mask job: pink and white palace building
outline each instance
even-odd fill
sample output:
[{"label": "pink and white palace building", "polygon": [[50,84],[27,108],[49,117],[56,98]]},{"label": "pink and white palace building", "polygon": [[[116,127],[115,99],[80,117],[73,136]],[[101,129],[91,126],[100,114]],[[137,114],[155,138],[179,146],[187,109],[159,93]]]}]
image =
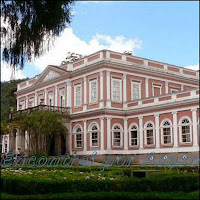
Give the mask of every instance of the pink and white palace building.
[{"label": "pink and white palace building", "polygon": [[[59,141],[55,143],[58,154],[69,153],[79,155],[90,155],[96,150],[99,159],[103,158],[107,155],[137,155],[139,159],[152,152],[162,155],[175,155],[179,156],[187,155],[189,156],[198,155],[199,151],[199,72],[192,70],[161,62],[106,50],[102,50],[93,54],[80,59],[74,62],[59,66],[49,65],[40,75],[18,84],[17,94],[17,110],[24,110],[36,107],[42,104],[56,108],[64,107],[68,113],[66,122],[69,131],[63,141]],[[17,131],[14,136],[7,136],[7,149],[14,150],[19,147],[25,150],[28,148],[28,134],[25,132],[23,136]],[[5,145],[5,138],[3,142]]]}]

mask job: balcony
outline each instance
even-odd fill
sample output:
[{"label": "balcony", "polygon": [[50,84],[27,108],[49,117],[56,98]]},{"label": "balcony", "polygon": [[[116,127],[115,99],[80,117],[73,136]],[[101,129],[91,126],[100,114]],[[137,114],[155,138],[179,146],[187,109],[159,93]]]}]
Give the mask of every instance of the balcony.
[{"label": "balcony", "polygon": [[21,109],[15,112],[13,112],[12,108],[11,111],[9,118],[10,120],[14,119],[17,114],[26,113],[30,113],[36,111],[43,110],[50,111],[56,113],[58,113],[62,115],[62,117],[69,117],[70,113],[70,108],[68,107],[61,107],[57,106],[43,105],[42,104],[37,106],[27,108],[25,109],[19,108]]}]

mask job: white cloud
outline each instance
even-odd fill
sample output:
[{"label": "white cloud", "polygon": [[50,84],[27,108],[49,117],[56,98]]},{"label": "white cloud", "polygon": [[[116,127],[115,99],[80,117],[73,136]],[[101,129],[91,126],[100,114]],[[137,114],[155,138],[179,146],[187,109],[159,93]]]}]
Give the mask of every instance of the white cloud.
[{"label": "white cloud", "polygon": [[[6,63],[2,61],[1,62],[1,82],[5,81],[9,81],[11,77],[12,73],[12,68]],[[22,70],[18,70],[14,72],[16,73],[12,75],[14,75],[14,77],[12,78],[16,79],[20,79],[25,78],[25,77]]]},{"label": "white cloud", "polygon": [[193,65],[185,66],[185,68],[186,68],[194,70],[199,70],[199,64],[195,64],[197,65]]},{"label": "white cloud", "polygon": [[82,40],[74,34],[72,28],[66,28],[60,37],[56,38],[54,45],[50,51],[33,62],[31,63],[35,66],[34,67],[42,71],[46,68],[46,66],[50,64],[55,65],[60,65],[60,64],[65,58],[68,52],[72,52],[84,55],[87,55],[103,49],[107,49],[119,52],[130,51],[134,52],[136,49],[140,49],[142,45],[142,41],[136,38],[132,39],[127,39],[123,36],[112,37],[108,35],[97,34],[94,36],[92,38],[88,43]]}]

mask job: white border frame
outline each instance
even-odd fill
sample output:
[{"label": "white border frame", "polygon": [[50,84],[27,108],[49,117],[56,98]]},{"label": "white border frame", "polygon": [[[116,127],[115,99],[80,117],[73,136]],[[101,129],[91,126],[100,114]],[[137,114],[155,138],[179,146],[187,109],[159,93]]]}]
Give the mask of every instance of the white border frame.
[{"label": "white border frame", "polygon": [[[124,130],[122,126],[120,125],[122,124],[116,123],[112,126],[111,132],[112,130],[112,147],[115,148],[119,148],[123,146],[123,134]],[[113,128],[116,126],[119,126],[121,128],[119,130],[121,139],[120,142],[120,146],[114,146],[114,132],[117,130]]]},{"label": "white border frame", "polygon": [[[173,137],[172,139],[173,136],[173,126],[171,120],[169,118],[165,118],[165,120],[164,118],[160,124],[161,134],[161,144],[164,146],[171,146],[172,144],[173,139],[172,141]],[[163,129],[164,128],[170,128],[170,130],[171,142],[167,144],[164,144]],[[164,124],[167,120],[170,124],[170,126],[164,126]]]},{"label": "white border frame", "polygon": [[[139,147],[139,138],[140,140],[139,135],[140,135],[139,131],[139,127],[137,123],[133,122],[129,127],[129,146],[131,147],[135,147],[133,148]],[[136,131],[137,129],[137,145],[131,145],[131,131],[134,130],[130,128],[133,126],[136,126],[137,127]]]},{"label": "white border frame", "polygon": [[[98,102],[98,81],[96,77],[95,79],[93,79],[89,80],[89,102],[90,106],[92,104],[97,104]],[[97,94],[97,97],[95,102],[92,102],[91,95],[91,84],[92,82],[96,82],[96,86],[97,92],[96,90]]]},{"label": "white border frame", "polygon": [[[118,103],[122,103],[122,79],[113,77],[111,79],[111,101],[114,102]],[[119,101],[113,100],[113,81],[119,81],[120,85],[120,100]]]},{"label": "white border frame", "polygon": [[[133,101],[141,99],[141,82],[131,81],[131,101]],[[137,99],[133,99],[133,84],[139,85],[139,98]]]},{"label": "white border frame", "polygon": [[[144,142],[145,146],[149,147],[154,146],[156,145],[155,136],[155,125],[153,121],[147,121],[144,126]],[[154,144],[149,144],[151,145],[147,144],[147,130],[150,130],[150,128],[147,128],[147,124],[150,123],[153,125],[153,129],[152,127],[153,131],[153,138]]]}]

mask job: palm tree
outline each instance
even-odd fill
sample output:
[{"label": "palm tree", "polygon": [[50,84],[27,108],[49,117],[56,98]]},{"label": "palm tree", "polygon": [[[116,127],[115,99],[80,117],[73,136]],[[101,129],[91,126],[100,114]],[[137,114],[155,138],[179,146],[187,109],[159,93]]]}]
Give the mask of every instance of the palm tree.
[{"label": "palm tree", "polygon": [[50,149],[50,145],[54,137],[55,137],[61,134],[64,134],[65,130],[65,126],[62,123],[62,118],[61,114],[56,113],[45,110],[38,110],[40,111],[35,111],[31,113],[19,114],[18,115],[15,120],[10,123],[9,127],[14,128],[18,128],[22,130],[22,131],[26,131],[29,135],[30,141],[29,139],[29,144],[31,148],[33,151],[32,153],[37,155],[47,153],[49,153]]}]

